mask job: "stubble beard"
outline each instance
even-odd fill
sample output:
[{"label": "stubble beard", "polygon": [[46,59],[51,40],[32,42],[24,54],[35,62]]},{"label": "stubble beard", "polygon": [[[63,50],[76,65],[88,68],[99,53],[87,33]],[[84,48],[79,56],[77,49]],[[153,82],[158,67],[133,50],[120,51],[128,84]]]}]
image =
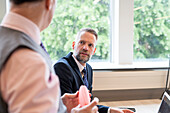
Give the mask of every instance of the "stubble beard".
[{"label": "stubble beard", "polygon": [[88,55],[87,59],[85,59],[81,58],[80,54],[79,52],[76,56],[76,58],[79,62],[84,63],[88,62],[90,58]]}]

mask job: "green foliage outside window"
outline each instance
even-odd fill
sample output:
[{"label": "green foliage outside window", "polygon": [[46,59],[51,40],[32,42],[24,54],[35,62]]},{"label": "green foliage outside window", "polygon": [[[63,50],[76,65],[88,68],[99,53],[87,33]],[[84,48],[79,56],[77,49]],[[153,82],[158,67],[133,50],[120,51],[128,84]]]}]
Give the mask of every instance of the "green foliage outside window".
[{"label": "green foliage outside window", "polygon": [[54,60],[57,60],[62,57],[66,55],[71,51],[73,51],[71,46],[76,36],[78,31],[83,28],[92,28],[96,30],[99,36],[99,38],[97,44],[97,50],[94,56],[93,55],[93,59],[102,59],[107,60],[109,57],[109,53],[110,41],[109,34],[110,26],[109,21],[110,23],[109,16],[109,0],[94,0],[96,1],[90,0],[58,0],[56,9],[55,14],[53,18],[53,20],[49,27],[44,31],[43,31],[41,35],[43,38],[43,42],[49,53],[51,58]]},{"label": "green foliage outside window", "polygon": [[[110,28],[109,5],[109,0],[58,0],[57,6],[53,20],[49,27],[40,35],[43,37],[43,42],[52,59],[57,60],[62,57],[68,54],[72,50],[71,45],[75,38],[78,31],[82,28],[90,27],[96,30],[99,36],[99,39],[97,45],[97,49],[95,54],[92,59],[109,60],[110,52]],[[170,0],[134,0],[134,59],[153,59],[157,58],[161,59],[166,58],[169,53],[170,55]]]},{"label": "green foliage outside window", "polygon": [[134,58],[137,59],[153,59],[157,58],[158,59],[162,59],[167,58],[168,54],[170,54],[170,0],[134,0],[134,8],[135,6],[134,13]]}]

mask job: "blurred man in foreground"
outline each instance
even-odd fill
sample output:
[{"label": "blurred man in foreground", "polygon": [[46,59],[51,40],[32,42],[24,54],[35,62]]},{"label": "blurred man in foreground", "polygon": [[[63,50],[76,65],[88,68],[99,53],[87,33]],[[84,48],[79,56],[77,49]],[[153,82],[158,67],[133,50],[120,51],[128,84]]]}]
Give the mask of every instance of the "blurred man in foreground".
[{"label": "blurred man in foreground", "polygon": [[60,113],[64,113],[68,112],[75,113],[97,113],[97,109],[96,105],[99,101],[95,100],[88,105],[83,107],[78,106],[78,93],[72,94],[65,94],[61,99],[60,94],[59,81],[57,76],[55,75],[52,67],[51,66],[51,61],[48,56],[43,49],[39,46],[41,41],[40,32],[44,30],[50,23],[52,19],[54,12],[56,4],[56,0],[10,0],[11,4],[10,5],[11,7],[9,12],[4,18],[1,24],[0,29],[0,91],[0,113]]}]

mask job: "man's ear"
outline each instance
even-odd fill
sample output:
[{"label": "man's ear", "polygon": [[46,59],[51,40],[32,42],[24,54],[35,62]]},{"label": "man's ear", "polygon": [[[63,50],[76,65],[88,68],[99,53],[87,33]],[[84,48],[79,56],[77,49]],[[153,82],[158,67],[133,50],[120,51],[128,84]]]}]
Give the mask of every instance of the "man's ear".
[{"label": "man's ear", "polygon": [[93,56],[95,54],[96,48],[95,48],[93,52]]},{"label": "man's ear", "polygon": [[45,0],[46,2],[45,1],[47,10],[50,10],[52,8],[52,4],[53,0]]},{"label": "man's ear", "polygon": [[75,41],[73,41],[72,44],[72,49],[74,50],[75,45]]}]

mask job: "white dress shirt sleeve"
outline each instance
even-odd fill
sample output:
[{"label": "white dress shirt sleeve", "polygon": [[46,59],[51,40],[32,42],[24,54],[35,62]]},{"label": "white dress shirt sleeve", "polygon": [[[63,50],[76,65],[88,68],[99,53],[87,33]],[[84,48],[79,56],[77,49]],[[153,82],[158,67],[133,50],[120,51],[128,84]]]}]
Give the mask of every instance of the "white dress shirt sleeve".
[{"label": "white dress shirt sleeve", "polygon": [[8,104],[8,109],[10,113],[57,113],[59,100],[59,89],[59,81],[57,76],[52,74],[49,70],[47,65],[45,61],[41,55],[31,50],[27,49],[20,49],[16,51],[15,51],[8,60],[1,73],[0,78],[1,76],[1,82],[0,80],[2,95],[4,99]]},{"label": "white dress shirt sleeve", "polygon": [[108,113],[110,113],[110,106],[107,112]]}]

